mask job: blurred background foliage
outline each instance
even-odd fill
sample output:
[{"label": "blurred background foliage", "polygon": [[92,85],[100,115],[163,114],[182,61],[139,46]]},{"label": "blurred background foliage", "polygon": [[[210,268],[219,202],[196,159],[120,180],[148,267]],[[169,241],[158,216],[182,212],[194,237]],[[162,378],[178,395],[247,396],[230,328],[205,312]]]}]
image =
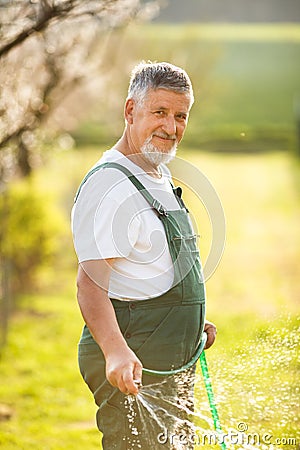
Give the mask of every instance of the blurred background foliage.
[{"label": "blurred background foliage", "polygon": [[33,288],[35,284],[36,272],[45,265],[54,263],[54,258],[59,250],[59,241],[65,225],[63,221],[61,212],[55,205],[53,198],[48,191],[42,191],[39,186],[33,182],[22,181],[14,182],[0,198],[0,211],[3,218],[1,229],[2,234],[1,239],[2,244],[1,253],[5,255],[6,263],[11,270],[11,279],[12,293],[17,294],[27,289]]},{"label": "blurred background foliage", "polygon": [[[276,0],[230,0],[231,8],[225,8],[221,0],[166,2],[160,14],[160,2],[131,0],[81,1],[61,0],[12,1],[0,0],[0,218],[0,325],[1,329],[0,390],[0,446],[12,448],[72,449],[84,444],[87,448],[99,448],[99,437],[92,420],[94,408],[76,369],[76,343],[79,337],[82,320],[75,306],[76,259],[73,251],[69,220],[74,194],[85,172],[119,136],[123,129],[123,105],[131,69],[140,59],[165,60],[183,66],[192,78],[196,99],[179,156],[191,162],[208,177],[221,198],[227,222],[226,248],[220,266],[207,284],[209,318],[217,323],[220,338],[208,357],[227,428],[243,418],[257,430],[271,430],[274,435],[295,436],[300,423],[297,411],[299,364],[295,349],[299,343],[300,173],[300,49],[299,2],[288,0],[289,8]],[[185,195],[201,235],[200,245],[203,261],[208,255],[212,238],[209,218],[199,200],[187,187]],[[255,348],[259,348],[260,356],[253,365]]]},{"label": "blurred background foliage", "polygon": [[[107,53],[117,55],[116,60],[122,62],[122,66],[115,65],[114,82],[108,84],[104,94],[105,106],[96,107],[93,115],[87,123],[82,123],[73,135],[78,143],[90,141],[95,144],[101,142],[108,146],[112,135],[116,139],[122,129],[123,124],[119,97],[126,95],[126,80],[118,75],[124,68],[128,73],[134,62],[144,58],[152,60],[167,60],[186,67],[193,81],[197,101],[193,108],[184,143],[193,148],[202,148],[214,151],[263,151],[272,149],[291,150],[295,145],[297,134],[296,130],[299,111],[299,46],[300,38],[298,25],[247,25],[249,26],[222,24],[188,25],[184,24],[170,25],[153,24],[145,26],[131,26],[114,36],[114,40],[110,40]],[[121,117],[118,123],[115,117]]]},{"label": "blurred background foliage", "polygon": [[1,60],[0,83],[0,150],[1,232],[0,264],[1,268],[0,307],[3,341],[7,329],[8,313],[16,304],[17,294],[33,287],[33,279],[37,280],[35,273],[48,259],[56,254],[55,240],[59,238],[58,214],[54,212],[51,199],[34,181],[34,172],[45,163],[56,144],[62,148],[71,148],[74,141],[66,131],[74,129],[95,101],[94,93],[102,90],[114,61],[101,53],[102,42],[110,39],[114,29],[122,28],[133,19],[144,20],[151,16],[157,7],[155,2],[148,2],[144,5],[134,0],[89,1],[84,3],[75,0],[46,0],[21,2],[17,0],[12,2],[0,1],[0,56]]}]

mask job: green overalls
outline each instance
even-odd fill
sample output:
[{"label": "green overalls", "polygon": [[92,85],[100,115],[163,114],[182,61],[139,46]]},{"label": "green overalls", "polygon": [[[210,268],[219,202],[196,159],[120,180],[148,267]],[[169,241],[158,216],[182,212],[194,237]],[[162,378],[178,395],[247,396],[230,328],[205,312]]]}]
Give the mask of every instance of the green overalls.
[{"label": "green overalls", "polygon": [[[143,363],[143,367],[156,370],[168,370],[180,367],[192,358],[202,337],[205,315],[205,291],[199,254],[196,243],[196,239],[188,217],[188,212],[181,199],[181,188],[172,188],[180,209],[167,211],[145,188],[127,168],[116,163],[105,163],[96,167],[87,174],[78,191],[75,200],[76,202],[82,186],[90,175],[101,168],[110,167],[121,170],[137,188],[151,206],[163,224],[174,268],[174,281],[170,290],[158,297],[146,300],[128,301],[111,300],[114,307],[119,326],[129,346]],[[105,377],[105,361],[101,350],[90,334],[89,329],[85,325],[79,345],[79,365],[82,376],[92,392],[99,408],[97,414],[97,425],[103,436],[102,444],[104,450],[127,450],[132,448],[130,431],[127,416],[128,412],[124,406],[125,395],[109,384]],[[148,434],[139,429],[139,441],[141,450],[170,449],[172,445],[142,440]],[[166,393],[176,398],[178,394],[174,377],[169,377],[166,381]],[[158,378],[143,374],[143,385],[160,382]],[[193,369],[191,375],[191,392],[193,387]],[[163,431],[157,426],[156,436]]]}]

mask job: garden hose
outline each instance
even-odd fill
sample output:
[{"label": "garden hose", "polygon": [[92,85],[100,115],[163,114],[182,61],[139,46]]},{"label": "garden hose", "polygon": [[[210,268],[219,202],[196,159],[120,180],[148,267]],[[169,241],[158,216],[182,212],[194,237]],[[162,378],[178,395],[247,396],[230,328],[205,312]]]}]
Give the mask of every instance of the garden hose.
[{"label": "garden hose", "polygon": [[176,369],[164,370],[166,371],[155,370],[144,368],[142,369],[143,373],[150,375],[159,376],[169,376],[177,374],[182,372],[188,369],[194,365],[196,363],[204,349],[207,339],[207,335],[204,331],[199,345],[194,355],[189,362],[180,367]]},{"label": "garden hose", "polygon": [[226,445],[223,438],[223,434],[216,405],[215,397],[214,396],[211,381],[209,374],[207,362],[205,354],[204,349],[207,339],[207,334],[203,332],[202,338],[198,347],[194,355],[189,362],[180,367],[176,369],[167,370],[163,371],[144,368],[142,369],[145,374],[157,376],[169,376],[177,374],[182,372],[188,369],[194,365],[199,359],[205,386],[208,398],[210,409],[212,416],[215,430],[219,436],[219,443],[222,450],[226,450]]},{"label": "garden hose", "polygon": [[214,424],[215,431],[219,434],[219,443],[222,450],[226,450],[226,445],[224,441],[224,438],[219,418],[218,411],[217,411],[215,398],[213,392],[211,381],[209,374],[207,362],[204,350],[200,356],[200,363],[203,376],[206,390],[208,398],[210,409],[212,416]]}]

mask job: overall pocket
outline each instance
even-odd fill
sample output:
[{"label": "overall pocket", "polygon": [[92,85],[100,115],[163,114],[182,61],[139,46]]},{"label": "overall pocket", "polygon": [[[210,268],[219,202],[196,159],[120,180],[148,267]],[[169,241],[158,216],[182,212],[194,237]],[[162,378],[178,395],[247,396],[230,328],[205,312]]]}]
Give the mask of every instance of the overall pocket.
[{"label": "overall pocket", "polygon": [[[176,369],[187,363],[191,359],[195,352],[202,334],[203,323],[204,319],[204,315],[203,304],[189,305],[184,306],[181,304],[171,308],[168,314],[165,318],[153,331],[137,350],[137,355],[142,361],[145,368],[157,370],[165,370]],[[148,311],[147,315],[149,319],[157,314],[157,312]]]},{"label": "overall pocket", "polygon": [[105,380],[105,362],[103,354],[99,346],[95,343],[79,343],[78,348],[78,361],[80,372],[84,380],[88,386],[93,394]]},{"label": "overall pocket", "polygon": [[187,237],[176,236],[171,240],[174,266],[174,283],[182,283],[182,304],[202,303],[205,302],[205,292],[203,276],[199,252],[197,246],[197,235],[192,235]]}]

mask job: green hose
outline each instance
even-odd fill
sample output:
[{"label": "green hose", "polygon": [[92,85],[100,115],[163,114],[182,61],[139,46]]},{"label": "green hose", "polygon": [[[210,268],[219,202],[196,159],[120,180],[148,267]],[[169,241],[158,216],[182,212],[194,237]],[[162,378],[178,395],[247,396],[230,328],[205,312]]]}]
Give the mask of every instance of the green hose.
[{"label": "green hose", "polygon": [[214,424],[215,431],[218,433],[220,446],[222,450],[226,450],[226,445],[223,438],[223,434],[217,410],[210,377],[209,374],[207,362],[205,354],[204,349],[207,339],[207,334],[203,332],[202,338],[198,347],[194,355],[189,362],[179,368],[169,370],[161,371],[144,368],[142,369],[145,374],[157,376],[161,377],[174,375],[182,372],[188,369],[194,365],[199,359],[209,403],[210,409],[212,416]]},{"label": "green hose", "polygon": [[209,374],[207,362],[204,350],[200,356],[200,363],[203,376],[206,390],[208,398],[210,409],[214,423],[214,427],[219,436],[219,440],[220,446],[222,450],[226,450],[226,444],[225,444],[222,430],[217,410],[215,398],[213,392],[211,381]]},{"label": "green hose", "polygon": [[159,376],[168,376],[177,374],[182,372],[188,369],[194,365],[198,360],[200,356],[204,349],[207,339],[207,333],[203,332],[201,341],[194,355],[189,362],[182,366],[176,369],[161,371],[144,368],[142,369],[143,373],[150,375]]}]

